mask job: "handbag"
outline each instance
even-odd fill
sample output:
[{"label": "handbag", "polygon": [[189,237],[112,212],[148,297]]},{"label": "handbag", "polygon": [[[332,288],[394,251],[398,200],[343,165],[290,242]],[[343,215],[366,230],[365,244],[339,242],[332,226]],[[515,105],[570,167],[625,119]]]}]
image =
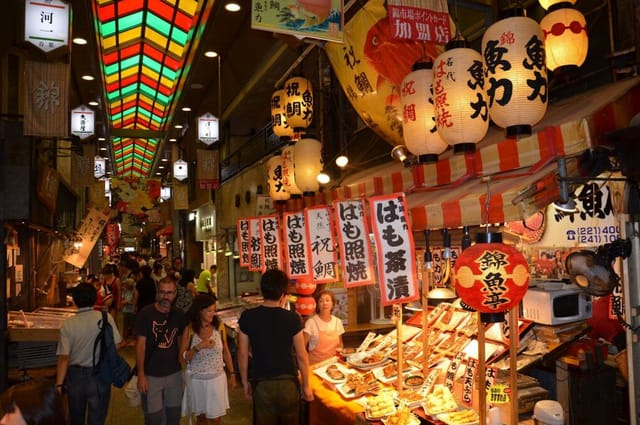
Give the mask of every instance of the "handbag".
[{"label": "handbag", "polygon": [[[102,320],[99,332],[94,343],[93,354],[93,372],[99,379],[106,383],[112,384],[118,388],[122,388],[132,378],[132,371],[131,367],[123,357],[117,352],[113,337],[113,330],[108,320],[106,311],[102,311]],[[96,349],[100,343],[100,356],[96,364]]]}]

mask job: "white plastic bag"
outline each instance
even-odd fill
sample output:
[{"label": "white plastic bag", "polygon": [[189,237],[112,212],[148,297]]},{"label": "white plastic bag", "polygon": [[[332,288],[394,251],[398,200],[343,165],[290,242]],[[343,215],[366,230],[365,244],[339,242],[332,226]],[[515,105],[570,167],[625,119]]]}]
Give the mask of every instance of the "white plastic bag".
[{"label": "white plastic bag", "polygon": [[137,387],[138,381],[138,375],[133,375],[129,382],[125,385],[124,389],[125,395],[127,399],[128,405],[131,407],[138,407],[141,403],[141,397]]}]

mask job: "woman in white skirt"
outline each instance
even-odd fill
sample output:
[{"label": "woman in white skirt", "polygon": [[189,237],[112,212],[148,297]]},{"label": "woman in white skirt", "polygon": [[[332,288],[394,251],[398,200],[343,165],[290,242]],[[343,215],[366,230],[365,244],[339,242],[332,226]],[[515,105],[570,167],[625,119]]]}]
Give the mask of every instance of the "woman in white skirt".
[{"label": "woman in white skirt", "polygon": [[228,385],[225,364],[230,375],[229,382],[232,389],[236,387],[236,382],[234,366],[227,343],[223,324],[221,327],[219,319],[215,314],[215,307],[216,299],[214,295],[204,294],[195,298],[189,312],[190,316],[191,332],[184,332],[182,337],[180,350],[182,362],[186,364],[185,373],[185,389],[182,406],[182,416],[193,415],[197,416],[197,425],[219,425],[222,417],[229,408]]}]

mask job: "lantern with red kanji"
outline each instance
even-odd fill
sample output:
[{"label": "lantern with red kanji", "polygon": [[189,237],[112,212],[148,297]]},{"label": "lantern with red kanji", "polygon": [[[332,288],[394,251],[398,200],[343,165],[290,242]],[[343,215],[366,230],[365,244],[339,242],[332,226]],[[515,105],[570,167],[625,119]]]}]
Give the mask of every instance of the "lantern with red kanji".
[{"label": "lantern with red kanji", "polygon": [[498,233],[479,233],[476,244],[464,250],[456,261],[454,269],[454,281],[457,294],[465,303],[481,313],[482,321],[487,322],[504,321],[504,312],[517,305],[527,291],[529,282],[529,269],[525,257],[514,247],[502,243],[502,235]]},{"label": "lantern with red kanji", "polygon": [[307,316],[311,315],[315,312],[316,306],[316,302],[314,298],[309,296],[303,296],[296,299],[295,306],[296,310],[299,314],[303,316]]},{"label": "lantern with red kanji", "polygon": [[316,284],[313,280],[309,279],[305,280],[299,280],[295,282],[295,286],[296,292],[299,295],[312,295],[315,291],[317,285]]}]

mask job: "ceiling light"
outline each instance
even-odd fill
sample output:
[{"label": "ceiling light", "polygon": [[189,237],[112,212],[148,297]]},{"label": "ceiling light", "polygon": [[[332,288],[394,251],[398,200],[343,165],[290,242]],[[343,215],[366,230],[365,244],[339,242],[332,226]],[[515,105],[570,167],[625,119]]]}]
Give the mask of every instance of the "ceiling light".
[{"label": "ceiling light", "polygon": [[160,172],[156,172],[155,175],[160,176],[163,174]]},{"label": "ceiling light", "polygon": [[175,138],[171,138],[167,141],[171,142],[175,142],[178,140]]},{"label": "ceiling light", "polygon": [[162,158],[161,161],[164,162],[168,162],[168,158]]},{"label": "ceiling light", "polygon": [[98,137],[97,141],[98,140],[99,141],[103,141],[107,140],[103,137]]},{"label": "ceiling light", "polygon": [[186,106],[185,106],[180,109],[184,112],[190,112],[191,110],[191,108]]},{"label": "ceiling light", "polygon": [[343,168],[348,164],[349,160],[347,156],[345,155],[341,155],[336,158],[335,162],[338,167]]},{"label": "ceiling light", "polygon": [[73,43],[77,45],[85,45],[87,44],[87,40],[83,38],[79,37],[75,37],[77,38],[73,38]]},{"label": "ceiling light", "polygon": [[88,104],[90,106],[99,106],[99,102],[95,101],[89,101]]},{"label": "ceiling light", "polygon": [[218,56],[218,53],[214,51],[207,51],[203,54],[207,57],[210,58],[214,58]]},{"label": "ceiling light", "polygon": [[159,169],[163,169],[166,167],[163,165],[159,165],[158,167]]},{"label": "ceiling light", "polygon": [[241,8],[239,4],[234,2],[230,2],[225,5],[225,9],[230,12],[238,12]]},{"label": "ceiling light", "polygon": [[103,146],[98,150],[102,151],[106,151],[107,149],[107,148]]},{"label": "ceiling light", "polygon": [[325,171],[321,172],[317,175],[317,181],[321,184],[326,184],[330,182],[330,177]]},{"label": "ceiling light", "polygon": [[174,128],[178,129],[182,129],[183,127],[184,126],[180,124],[176,124],[175,126],[174,124]]},{"label": "ceiling light", "polygon": [[84,80],[89,81],[93,81],[95,79],[94,76],[90,75],[83,75],[81,78]]}]

